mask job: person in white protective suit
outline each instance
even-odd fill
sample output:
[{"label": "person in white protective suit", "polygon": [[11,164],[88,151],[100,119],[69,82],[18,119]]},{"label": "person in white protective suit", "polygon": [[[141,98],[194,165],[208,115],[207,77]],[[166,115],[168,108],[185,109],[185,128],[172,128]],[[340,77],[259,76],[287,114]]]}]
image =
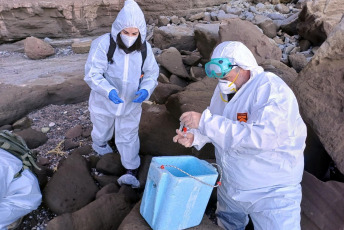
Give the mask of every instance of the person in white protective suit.
[{"label": "person in white protective suit", "polygon": [[240,42],[227,41],[220,44],[214,49],[211,59],[205,66],[206,74],[210,77],[218,78],[219,82],[212,97],[210,105],[202,114],[193,111],[183,113],[180,119],[181,123],[190,129],[186,134],[178,130],[173,140],[187,147],[195,146],[198,150],[210,141],[215,147],[216,162],[223,168],[223,177],[222,186],[218,187],[218,200],[216,213],[218,225],[226,229],[244,229],[249,221],[248,215],[251,217],[255,230],[295,230],[300,229],[301,180],[303,175],[304,161],[303,152],[305,147],[306,127],[300,115],[297,100],[291,89],[279,77],[272,73],[266,72],[259,66],[250,50]]},{"label": "person in white protective suit", "polygon": [[23,170],[20,176],[15,177],[16,174],[21,171],[23,166],[22,161],[10,153],[0,148],[0,230],[15,229],[16,224],[20,224],[20,219],[27,214],[36,209],[37,209],[41,202],[42,198],[38,181],[34,174],[27,169]]},{"label": "person in white protective suit", "polygon": [[[148,100],[153,91],[157,85],[157,79],[160,71],[149,43],[145,42],[146,34],[146,25],[144,15],[137,3],[133,0],[126,0],[124,7],[121,9],[114,22],[111,29],[111,35],[116,43],[116,48],[113,55],[113,64],[109,63],[107,59],[110,44],[109,33],[103,35],[92,42],[90,52],[85,67],[85,80],[91,89],[89,101],[89,108],[91,120],[93,124],[93,129],[91,135],[93,142],[92,147],[100,156],[113,151],[107,142],[114,136],[116,146],[121,156],[121,163],[126,169],[126,173],[117,180],[120,185],[127,184],[133,187],[139,187],[139,182],[137,179],[137,172],[140,165],[139,151],[140,145],[138,132],[142,109],[141,105],[144,100]],[[144,42],[146,43],[147,55],[142,67],[143,58],[141,51]],[[140,79],[143,70],[144,74],[141,80]]]}]

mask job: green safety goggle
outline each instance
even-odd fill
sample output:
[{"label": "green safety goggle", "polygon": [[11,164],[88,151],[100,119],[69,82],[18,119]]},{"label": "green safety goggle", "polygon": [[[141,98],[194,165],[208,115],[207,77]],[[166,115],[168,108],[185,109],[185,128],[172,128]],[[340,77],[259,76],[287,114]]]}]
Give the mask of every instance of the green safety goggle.
[{"label": "green safety goggle", "polygon": [[209,61],[209,62],[205,64],[205,71],[208,77],[213,78],[223,78],[226,74],[232,70],[234,66],[238,66],[237,65],[233,65],[234,62],[232,61],[228,58],[214,58]]}]

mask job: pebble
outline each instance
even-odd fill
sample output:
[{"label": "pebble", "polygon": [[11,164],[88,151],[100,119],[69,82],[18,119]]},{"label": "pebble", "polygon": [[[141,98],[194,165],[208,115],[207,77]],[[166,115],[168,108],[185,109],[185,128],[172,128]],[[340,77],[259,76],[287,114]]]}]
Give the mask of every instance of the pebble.
[{"label": "pebble", "polygon": [[42,133],[48,133],[50,129],[49,127],[44,127],[41,129]]},{"label": "pebble", "polygon": [[49,127],[54,127],[55,125],[55,123],[54,122],[50,122],[49,125]]}]

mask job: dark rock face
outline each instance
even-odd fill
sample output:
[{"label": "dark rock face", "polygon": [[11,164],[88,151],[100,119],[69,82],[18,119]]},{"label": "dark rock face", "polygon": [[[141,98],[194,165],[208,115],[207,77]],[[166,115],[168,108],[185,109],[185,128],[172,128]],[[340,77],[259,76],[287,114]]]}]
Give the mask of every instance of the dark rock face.
[{"label": "dark rock face", "polygon": [[68,229],[81,230],[93,230],[97,229],[108,230],[118,229],[119,226],[125,217],[130,211],[132,208],[131,204],[126,202],[124,194],[116,193],[112,193],[103,195],[97,199],[86,206],[75,212],[71,213],[67,213],[57,217],[52,220],[48,223],[47,230],[64,230]]},{"label": "dark rock face", "polygon": [[73,212],[83,207],[92,201],[93,201],[98,190],[98,188],[94,182],[91,176],[87,165],[87,161],[81,155],[77,154],[72,154],[65,160],[54,175],[50,180],[46,186],[43,194],[44,200],[48,207],[54,212],[58,214]]},{"label": "dark rock face", "polygon": [[344,52],[344,17],[327,39],[321,46],[315,55],[305,68],[300,72],[297,78],[294,82],[293,89],[298,100],[304,120],[308,123],[317,135],[324,146],[326,150],[337,165],[339,170],[344,174],[344,147],[343,143],[344,133],[343,113],[344,97],[344,81],[343,77],[344,73]]}]

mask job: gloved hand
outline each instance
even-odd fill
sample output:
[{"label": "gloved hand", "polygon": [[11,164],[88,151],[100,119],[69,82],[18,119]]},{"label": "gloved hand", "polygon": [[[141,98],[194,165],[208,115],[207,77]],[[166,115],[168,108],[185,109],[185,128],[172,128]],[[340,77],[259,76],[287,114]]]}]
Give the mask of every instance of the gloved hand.
[{"label": "gloved hand", "polygon": [[116,104],[119,104],[125,102],[120,98],[119,97],[116,91],[116,89],[115,91],[114,89],[110,91],[109,96],[108,96],[110,100]]},{"label": "gloved hand", "polygon": [[135,95],[139,95],[137,98],[132,101],[133,102],[137,103],[141,103],[146,99],[148,95],[148,91],[146,89],[142,89],[138,91],[137,91]]}]

